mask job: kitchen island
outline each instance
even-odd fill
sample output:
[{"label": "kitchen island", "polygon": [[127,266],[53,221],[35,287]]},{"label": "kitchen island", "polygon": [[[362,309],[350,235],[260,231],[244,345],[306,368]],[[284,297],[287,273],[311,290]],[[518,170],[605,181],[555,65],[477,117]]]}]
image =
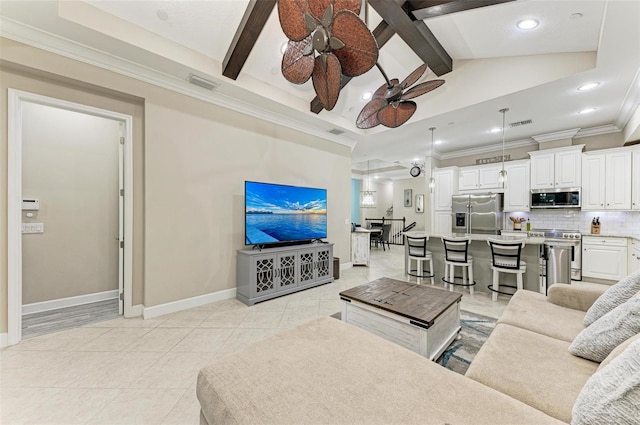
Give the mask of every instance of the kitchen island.
[{"label": "kitchen island", "polygon": [[[521,261],[527,262],[526,272],[523,276],[523,289],[544,293],[546,289],[542,286],[539,274],[540,266],[540,251],[545,239],[541,237],[529,237],[523,232],[522,236],[501,236],[481,234],[456,234],[436,235],[421,231],[408,231],[403,234],[410,237],[421,237],[428,236],[427,249],[432,252],[436,278],[436,285],[444,285],[443,278],[445,267],[445,255],[442,237],[468,237],[472,240],[469,245],[469,253],[473,258],[474,279],[476,283],[474,287],[475,291],[490,293],[489,287],[492,283],[493,272],[491,268],[491,249],[487,242],[488,237],[505,241],[516,240],[525,240],[525,245],[522,251]],[[500,273],[500,285],[509,285],[516,286],[516,278],[515,274]],[[408,249],[405,242],[405,274],[407,274],[407,263]],[[456,269],[456,274],[459,274],[459,269]],[[507,287],[507,291],[512,289]]]}]

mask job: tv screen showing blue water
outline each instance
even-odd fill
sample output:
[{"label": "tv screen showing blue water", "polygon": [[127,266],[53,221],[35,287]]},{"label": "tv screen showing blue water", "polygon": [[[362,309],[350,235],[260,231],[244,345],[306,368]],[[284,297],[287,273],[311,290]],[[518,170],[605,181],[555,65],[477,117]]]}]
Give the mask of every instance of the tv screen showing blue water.
[{"label": "tv screen showing blue water", "polygon": [[327,234],[327,194],[325,189],[290,186],[246,181],[245,186],[245,243],[249,245],[308,240],[326,238]]}]

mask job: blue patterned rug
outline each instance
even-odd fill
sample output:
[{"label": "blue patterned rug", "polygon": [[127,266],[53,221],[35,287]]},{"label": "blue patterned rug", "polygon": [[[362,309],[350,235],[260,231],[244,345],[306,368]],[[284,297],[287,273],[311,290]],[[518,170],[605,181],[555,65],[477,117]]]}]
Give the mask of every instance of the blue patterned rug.
[{"label": "blue patterned rug", "polygon": [[[471,362],[491,333],[495,327],[497,320],[486,316],[476,314],[461,310],[461,325],[460,338],[453,341],[450,345],[437,360],[437,363],[453,371],[464,375]],[[340,320],[341,318],[341,311],[330,316]]]},{"label": "blue patterned rug", "polygon": [[471,362],[491,333],[495,327],[497,320],[493,318],[475,314],[462,310],[461,313],[461,324],[460,339],[454,340],[452,343],[437,360],[438,363],[451,370],[464,375]]}]

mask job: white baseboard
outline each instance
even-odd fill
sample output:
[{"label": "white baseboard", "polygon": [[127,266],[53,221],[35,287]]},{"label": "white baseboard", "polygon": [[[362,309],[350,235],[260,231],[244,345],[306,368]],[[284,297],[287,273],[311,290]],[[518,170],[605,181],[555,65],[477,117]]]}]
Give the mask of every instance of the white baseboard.
[{"label": "white baseboard", "polygon": [[113,290],[90,294],[47,301],[22,305],[22,315],[53,310],[68,307],[86,304],[90,303],[118,298],[118,290]]},{"label": "white baseboard", "polygon": [[143,318],[148,319],[171,313],[177,312],[221,300],[233,298],[236,296],[236,288],[234,288],[225,290],[203,295],[154,306],[143,308]]},{"label": "white baseboard", "polygon": [[340,266],[340,270],[347,270],[353,267],[353,263],[351,262],[347,262],[349,263],[341,263]]},{"label": "white baseboard", "polygon": [[125,315],[125,318],[138,317],[143,315],[144,307],[144,305],[140,304],[131,307],[131,310],[129,315]]},{"label": "white baseboard", "polygon": [[3,348],[8,346],[8,333],[0,333],[0,348]]}]

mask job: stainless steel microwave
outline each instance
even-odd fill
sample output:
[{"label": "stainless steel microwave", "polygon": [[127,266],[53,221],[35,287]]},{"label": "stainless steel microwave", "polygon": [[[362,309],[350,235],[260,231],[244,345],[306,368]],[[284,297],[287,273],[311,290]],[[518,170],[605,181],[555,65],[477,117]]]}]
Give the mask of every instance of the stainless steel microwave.
[{"label": "stainless steel microwave", "polygon": [[546,208],[581,208],[581,201],[580,196],[581,192],[581,188],[563,188],[559,189],[531,189],[531,208],[535,208],[539,209]]}]

